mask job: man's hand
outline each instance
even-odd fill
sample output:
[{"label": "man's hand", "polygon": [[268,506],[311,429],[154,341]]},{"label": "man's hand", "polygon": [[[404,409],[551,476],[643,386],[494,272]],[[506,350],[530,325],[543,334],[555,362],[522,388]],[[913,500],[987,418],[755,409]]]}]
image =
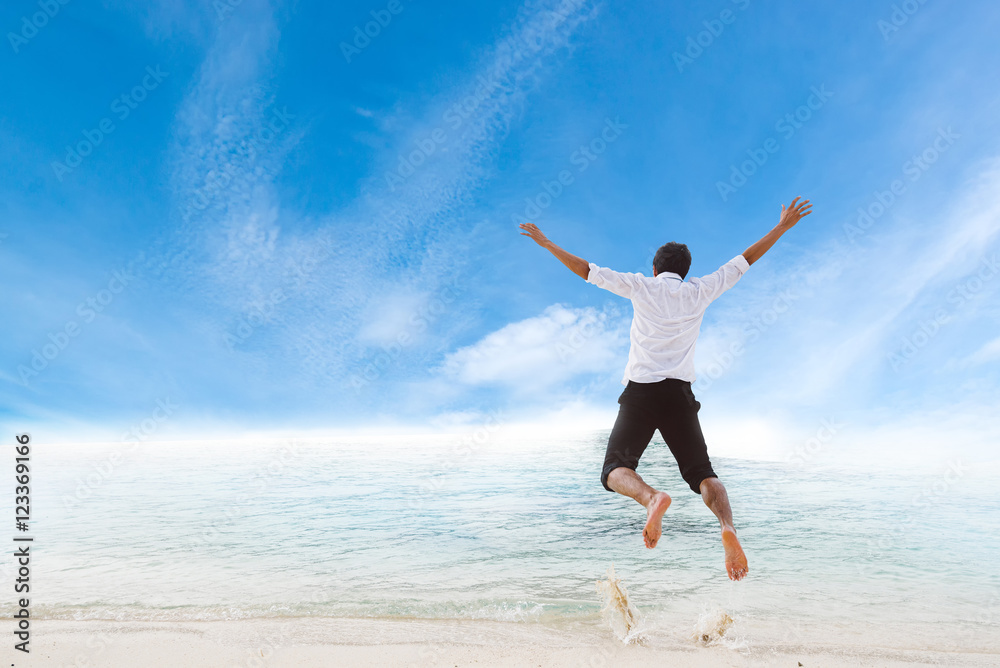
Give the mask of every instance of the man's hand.
[{"label": "man's hand", "polygon": [[522,235],[531,237],[535,241],[542,247],[546,247],[550,242],[548,239],[534,223],[523,223],[519,225],[520,229],[525,230],[520,233]]},{"label": "man's hand", "polygon": [[787,208],[783,205],[779,224],[786,228],[791,228],[800,220],[811,212],[811,207],[810,200],[805,200],[799,204],[797,204],[800,198],[798,196]]},{"label": "man's hand", "polygon": [[518,226],[524,231],[520,232],[521,235],[528,236],[541,246],[549,251],[574,273],[586,280],[590,274],[589,262],[567,252],[553,243],[541,232],[537,226],[532,223],[523,223]]},{"label": "man's hand", "polygon": [[778,224],[767,234],[745,251],[743,255],[749,265],[753,264],[764,255],[785,232],[790,229],[800,220],[811,212],[811,205],[808,199],[800,203],[797,196],[787,208],[783,204],[781,217]]}]

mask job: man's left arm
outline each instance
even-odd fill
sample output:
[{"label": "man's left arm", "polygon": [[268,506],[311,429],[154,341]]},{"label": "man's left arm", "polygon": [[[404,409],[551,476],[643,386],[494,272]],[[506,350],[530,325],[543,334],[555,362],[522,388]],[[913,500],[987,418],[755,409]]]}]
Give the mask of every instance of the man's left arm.
[{"label": "man's left arm", "polygon": [[748,265],[752,265],[770,249],[782,235],[796,225],[799,220],[811,213],[811,207],[810,200],[805,200],[799,204],[800,197],[796,197],[788,208],[782,205],[779,223],[772,230],[742,253]]},{"label": "man's left arm", "polygon": [[689,283],[696,288],[699,300],[706,306],[719,297],[736,284],[743,275],[749,268],[749,264],[742,254],[735,257],[710,275],[690,279]]},{"label": "man's left arm", "polygon": [[777,226],[745,251],[728,262],[714,273],[704,277],[692,279],[690,282],[696,286],[699,294],[706,304],[712,302],[735,284],[755,261],[764,255],[785,232],[795,226],[798,221],[811,213],[811,205],[809,200],[801,201],[797,196],[788,207],[782,206],[782,214]]}]

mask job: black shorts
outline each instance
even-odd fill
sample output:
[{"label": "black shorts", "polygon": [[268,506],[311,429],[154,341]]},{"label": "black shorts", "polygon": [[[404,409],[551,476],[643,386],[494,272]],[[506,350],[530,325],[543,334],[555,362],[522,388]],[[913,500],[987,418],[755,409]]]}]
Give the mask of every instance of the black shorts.
[{"label": "black shorts", "polygon": [[618,400],[621,408],[609,439],[601,480],[605,489],[612,491],[607,485],[608,474],[617,467],[625,467],[635,470],[639,460],[657,428],[676,460],[682,476],[694,492],[700,494],[700,484],[704,479],[715,476],[697,415],[700,405],[693,394],[690,382],[669,378],[653,383],[637,383],[630,380]]}]

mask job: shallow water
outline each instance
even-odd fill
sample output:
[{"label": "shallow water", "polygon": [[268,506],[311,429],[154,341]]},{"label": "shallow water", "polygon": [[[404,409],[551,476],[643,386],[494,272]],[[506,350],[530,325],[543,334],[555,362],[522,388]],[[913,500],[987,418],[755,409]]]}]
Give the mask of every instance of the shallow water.
[{"label": "shallow water", "polygon": [[[750,576],[738,584],[726,579],[717,521],[680,478],[667,448],[657,439],[644,456],[639,472],[674,496],[658,548],[647,551],[640,536],[646,514],[635,502],[604,491],[598,480],[607,431],[583,438],[509,442],[494,438],[471,448],[452,439],[400,438],[356,442],[224,444],[210,443],[34,447],[33,614],[41,618],[186,620],[284,616],[326,616],[485,619],[574,627],[599,626],[601,601],[594,586],[613,563],[651,633],[688,643],[700,619],[721,610],[736,620],[724,639],[732,644],[842,642],[918,648],[1000,650],[1000,575],[994,567],[1000,524],[997,476],[972,469],[950,474],[947,457],[936,472],[926,474],[855,471],[729,459],[713,460],[729,490],[737,526],[750,562]],[[3,578],[11,582],[12,561],[6,557]]]}]

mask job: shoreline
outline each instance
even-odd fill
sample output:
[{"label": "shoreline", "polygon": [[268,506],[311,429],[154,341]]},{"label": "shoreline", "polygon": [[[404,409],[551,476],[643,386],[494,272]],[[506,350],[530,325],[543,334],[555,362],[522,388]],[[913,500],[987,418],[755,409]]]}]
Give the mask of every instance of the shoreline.
[{"label": "shoreline", "polygon": [[32,626],[30,665],[47,666],[133,666],[139,656],[144,667],[155,668],[183,664],[191,668],[202,666],[397,666],[404,667],[473,666],[577,667],[670,665],[679,667],[768,666],[822,666],[829,668],[848,666],[994,666],[1000,664],[1000,654],[811,643],[739,645],[685,643],[656,633],[645,646],[624,645],[603,627],[563,629],[513,622],[454,620],[397,620],[306,617],[191,622],[163,622],[36,620]]}]

